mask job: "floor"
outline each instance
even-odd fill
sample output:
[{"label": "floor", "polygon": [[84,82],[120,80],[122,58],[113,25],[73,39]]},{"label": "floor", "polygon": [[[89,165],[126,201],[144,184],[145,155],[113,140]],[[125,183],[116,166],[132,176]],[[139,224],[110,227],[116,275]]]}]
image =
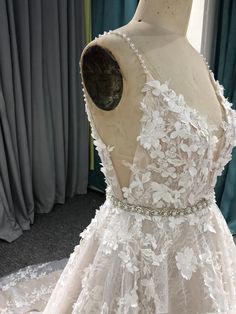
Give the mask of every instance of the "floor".
[{"label": "floor", "polygon": [[[72,199],[68,199],[64,205],[55,205],[54,209],[48,214],[37,214],[34,223],[29,231],[25,231],[22,236],[13,242],[9,243],[0,240],[0,277],[8,274],[26,266],[41,263],[62,259],[69,256],[73,250],[74,246],[78,244],[80,239],[79,235],[90,222],[95,214],[95,210],[105,201],[105,196],[103,193],[89,189],[87,195],[77,195]],[[235,242],[236,244],[236,237],[234,237]]]},{"label": "floor", "polygon": [[10,273],[18,269],[29,265],[46,262],[67,257],[68,257],[73,250],[74,246],[78,244],[80,239],[79,234],[88,225],[95,214],[95,209],[104,202],[105,196],[103,193],[95,191],[89,189],[87,195],[77,195],[72,199],[68,199],[65,204],[55,205],[54,209],[49,214],[36,214],[35,221],[30,230],[23,233],[18,239],[11,243],[0,240],[0,277]]}]

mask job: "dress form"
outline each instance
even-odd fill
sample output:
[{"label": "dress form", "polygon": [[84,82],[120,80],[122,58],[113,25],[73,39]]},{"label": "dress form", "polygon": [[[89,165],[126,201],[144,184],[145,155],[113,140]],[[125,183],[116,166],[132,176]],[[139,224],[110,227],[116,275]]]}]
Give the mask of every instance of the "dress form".
[{"label": "dress form", "polygon": [[[171,79],[171,87],[178,93],[183,94],[187,103],[192,107],[197,109],[202,116],[208,116],[209,123],[218,126],[222,120],[221,108],[214,89],[210,80],[208,70],[200,55],[189,43],[186,37],[186,33],[192,5],[192,0],[183,0],[179,1],[173,0],[141,0],[133,18],[129,23],[118,30],[130,37],[144,57],[146,63],[154,76],[162,82]],[[96,105],[88,95],[89,106],[98,131],[105,144],[117,147],[110,154],[121,186],[128,186],[130,179],[130,170],[122,164],[123,159],[132,163],[136,148],[136,140],[140,126],[141,112],[138,105],[142,99],[141,89],[145,81],[145,76],[136,57],[123,40],[113,34],[108,34],[107,36],[96,38],[85,47],[81,57],[81,64],[88,48],[97,45],[109,50],[118,63],[123,80],[122,92],[118,105],[112,110],[103,110]],[[219,138],[222,134],[220,129],[215,133]]]}]

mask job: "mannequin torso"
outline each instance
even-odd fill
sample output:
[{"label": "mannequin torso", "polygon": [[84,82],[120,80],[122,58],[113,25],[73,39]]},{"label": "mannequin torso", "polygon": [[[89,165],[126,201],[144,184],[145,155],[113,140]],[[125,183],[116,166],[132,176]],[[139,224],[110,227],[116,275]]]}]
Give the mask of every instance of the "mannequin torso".
[{"label": "mannequin torso", "polygon": [[[191,9],[192,0],[175,1],[153,0],[143,1],[141,0],[133,18],[126,26],[116,29],[129,36],[142,55],[148,68],[153,76],[163,83],[167,80],[171,79],[170,87],[179,94],[183,94],[189,106],[196,109],[203,116],[208,116],[208,123],[219,126],[222,120],[222,110],[211,82],[208,71],[200,55],[189,43],[185,37]],[[142,99],[141,90],[145,82],[145,75],[134,53],[122,39],[113,34],[95,39],[86,46],[81,57],[81,64],[88,48],[98,45],[110,51],[116,60],[123,79],[123,86],[120,90],[121,98],[119,102],[112,110],[102,109],[93,101],[89,98],[89,107],[98,131],[105,144],[115,146],[115,150],[111,152],[111,158],[121,186],[128,186],[130,178],[130,170],[121,163],[123,159],[132,163],[137,144],[136,139],[139,134],[142,114],[138,105]],[[224,131],[220,129],[213,134],[220,137]],[[104,54],[108,53],[104,49]]]}]

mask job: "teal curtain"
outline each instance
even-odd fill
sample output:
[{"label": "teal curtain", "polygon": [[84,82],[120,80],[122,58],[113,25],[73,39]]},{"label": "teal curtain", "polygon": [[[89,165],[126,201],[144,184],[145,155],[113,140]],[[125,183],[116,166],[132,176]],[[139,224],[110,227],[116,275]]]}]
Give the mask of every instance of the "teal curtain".
[{"label": "teal curtain", "polygon": [[[218,22],[218,32],[216,52],[216,57],[214,71],[216,77],[225,89],[225,96],[228,97],[229,101],[233,103],[233,109],[236,109],[236,0],[221,0],[220,2]],[[221,210],[224,216],[232,234],[236,234],[236,149],[234,148],[232,155],[232,159],[225,168],[222,174],[218,179],[215,189],[217,203]]]},{"label": "teal curtain", "polygon": [[[120,27],[128,23],[132,18],[135,12],[139,0],[92,0],[92,38],[94,38],[106,31],[112,30]],[[89,186],[97,189],[104,192],[106,186],[103,173],[100,171],[101,165],[100,166],[101,161],[98,155],[96,149],[94,152],[94,169],[90,169],[89,174]]]}]

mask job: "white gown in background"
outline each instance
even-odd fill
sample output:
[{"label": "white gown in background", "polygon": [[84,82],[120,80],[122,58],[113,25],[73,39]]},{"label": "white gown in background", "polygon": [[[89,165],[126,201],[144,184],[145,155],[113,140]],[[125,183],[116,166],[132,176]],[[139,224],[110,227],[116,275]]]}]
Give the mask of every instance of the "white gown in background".
[{"label": "white gown in background", "polygon": [[107,185],[105,202],[96,211],[95,217],[81,234],[81,241],[74,249],[68,260],[35,266],[3,278],[0,282],[0,313],[22,313],[37,310],[45,314],[148,314],[169,313],[173,314],[236,313],[236,248],[230,231],[222,214],[215,201],[214,187],[218,176],[232,157],[232,151],[236,144],[236,113],[223,94],[223,88],[214,78],[213,73],[209,70],[209,75],[220,103],[223,115],[223,119],[220,126],[224,131],[221,139],[214,135],[215,127],[208,124],[206,118],[201,116],[197,110],[193,109],[186,103],[183,95],[177,94],[171,87],[170,81],[160,82],[152,76],[143,59],[129,37],[117,31],[109,31],[124,39],[136,55],[146,75],[146,82],[142,89],[143,98],[139,105],[142,115],[136,151],[132,165],[124,160],[124,165],[130,168],[132,173],[129,186],[121,187],[110,156],[111,151],[117,147],[105,146],[97,131],[86,99],[88,95],[84,88],[85,106],[95,144],[102,162]]}]

